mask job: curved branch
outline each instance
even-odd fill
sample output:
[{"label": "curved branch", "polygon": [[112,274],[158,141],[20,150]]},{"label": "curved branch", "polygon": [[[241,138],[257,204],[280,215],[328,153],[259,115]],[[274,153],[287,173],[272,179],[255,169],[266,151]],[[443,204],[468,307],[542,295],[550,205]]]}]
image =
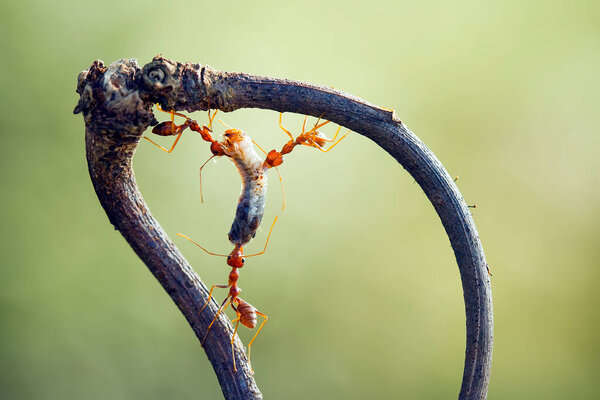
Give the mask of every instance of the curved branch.
[{"label": "curved branch", "polygon": [[[114,226],[119,230],[169,294],[189,322],[197,336],[201,338],[216,310],[213,303],[200,314],[198,313],[208,294],[206,288],[148,210],[137,188],[131,166],[131,159],[143,131],[154,121],[150,108],[152,103],[158,101],[167,108],[192,111],[216,108],[226,111],[247,107],[262,108],[320,116],[369,137],[395,158],[418,182],[436,209],[453,247],[462,279],[466,311],[467,343],[463,380],[459,399],[482,399],[486,397],[491,367],[493,328],[491,290],[484,254],[470,213],[453,181],[435,156],[390,110],[383,109],[333,89],[292,81],[216,71],[207,66],[175,63],[158,56],[140,71],[135,61],[122,60],[106,68],[100,61],[80,75],[77,92],[82,96],[74,112],[83,112],[86,123],[86,148],[90,175],[101,203]],[[230,369],[230,347],[231,327],[224,316],[209,338],[205,351],[215,370],[226,398],[252,399],[261,397],[249,370],[239,341],[234,342],[236,361],[241,368],[236,375]]]},{"label": "curved branch", "polygon": [[287,111],[324,118],[370,138],[396,159],[411,175],[421,187],[436,210],[451,242],[459,268],[463,287],[466,315],[467,342],[463,378],[459,399],[486,399],[491,368],[493,332],[492,293],[484,253],[471,215],[457,187],[438,159],[396,116],[393,111],[381,108],[334,89],[293,81],[217,71],[199,64],[183,64],[170,61],[159,56],[145,66],[136,77],[141,96],[144,100],[152,102],[157,101],[169,109],[193,111],[217,108],[227,112],[242,108],[264,108],[282,112]]},{"label": "curved branch", "polygon": [[[77,92],[82,96],[74,112],[83,113],[86,125],[86,151],[90,176],[99,199],[111,222],[120,232],[178,306],[200,341],[217,310],[213,302],[200,313],[198,313],[208,297],[208,292],[200,279],[151,214],[137,187],[131,161],[141,135],[149,125],[156,122],[151,112],[152,103],[141,100],[133,79],[139,68],[135,60],[121,60],[107,67],[97,60],[89,70],[80,73]],[[233,332],[227,318],[223,316],[212,330],[204,349],[216,373],[226,399],[263,399],[255,383],[240,341],[234,341],[238,373],[232,371],[230,338]]]}]

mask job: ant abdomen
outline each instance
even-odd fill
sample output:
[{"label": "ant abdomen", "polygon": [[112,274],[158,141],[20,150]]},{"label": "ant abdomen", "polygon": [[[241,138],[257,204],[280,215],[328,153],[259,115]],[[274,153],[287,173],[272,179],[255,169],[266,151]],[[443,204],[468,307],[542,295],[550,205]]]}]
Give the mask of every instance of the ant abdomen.
[{"label": "ant abdomen", "polygon": [[240,321],[242,324],[250,329],[252,329],[256,326],[257,322],[257,318],[256,309],[251,305],[243,300],[239,299],[239,304],[236,311],[240,314]]},{"label": "ant abdomen", "polygon": [[317,132],[313,138],[313,141],[322,149],[329,140],[323,133]]},{"label": "ant abdomen", "polygon": [[160,136],[171,136],[179,133],[178,128],[178,127],[174,122],[170,121],[164,121],[155,126],[152,130],[152,134],[153,133]]}]

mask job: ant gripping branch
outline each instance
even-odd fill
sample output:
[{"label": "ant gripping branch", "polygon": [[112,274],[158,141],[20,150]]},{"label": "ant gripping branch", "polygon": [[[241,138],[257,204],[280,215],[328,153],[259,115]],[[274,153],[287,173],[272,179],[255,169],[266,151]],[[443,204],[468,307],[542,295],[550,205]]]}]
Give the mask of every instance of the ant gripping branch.
[{"label": "ant gripping branch", "polygon": [[[277,218],[273,222],[263,252],[245,256],[242,248],[254,238],[262,220],[266,203],[267,175],[268,169],[275,168],[283,163],[283,156],[292,152],[297,145],[302,145],[316,148],[323,152],[329,151],[348,135],[349,131],[336,142],[341,126],[337,130],[333,139],[329,139],[317,130],[330,121],[320,122],[320,118],[311,130],[306,131],[307,116],[303,122],[302,132],[295,138],[282,124],[282,115],[279,116],[279,127],[291,138],[280,151],[272,150],[267,153],[243,131],[229,127],[225,132],[221,141],[214,140],[211,135],[213,122],[216,112],[211,117],[209,111],[209,125],[200,127],[198,123],[182,114],[170,110],[171,120],[162,122],[151,131],[162,136],[178,136],[169,151],[147,138],[145,138],[168,153],[172,152],[185,129],[189,128],[193,131],[200,133],[204,140],[211,143],[210,147],[212,155],[209,160],[216,156],[227,156],[236,166],[242,179],[242,192],[238,201],[235,217],[228,235],[230,241],[235,247],[229,255],[217,254],[210,252],[185,235],[178,234],[194,243],[208,254],[227,257],[227,264],[232,267],[227,285],[213,285],[205,304],[200,311],[204,309],[212,297],[213,288],[229,288],[229,294],[222,303],[208,328],[202,343],[204,343],[218,315],[230,305],[237,315],[235,328],[231,343],[233,352],[233,342],[239,322],[252,330],[257,324],[257,315],[263,316],[264,320],[248,346],[248,360],[250,360],[250,352],[251,346],[267,320],[267,316],[239,297],[241,290],[237,285],[239,270],[245,264],[245,258],[264,254],[273,228]],[[180,126],[174,123],[175,114],[187,119]],[[263,161],[254,148],[254,144],[267,155]],[[328,143],[334,143],[325,150],[324,146]],[[234,357],[233,359],[234,371],[237,371]],[[200,173],[208,161],[200,168]]]}]

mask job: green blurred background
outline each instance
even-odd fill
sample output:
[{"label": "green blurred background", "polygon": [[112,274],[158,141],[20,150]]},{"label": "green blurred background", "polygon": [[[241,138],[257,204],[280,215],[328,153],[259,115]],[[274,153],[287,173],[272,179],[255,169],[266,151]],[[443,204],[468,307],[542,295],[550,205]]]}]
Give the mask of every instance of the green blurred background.
[{"label": "green blurred background", "polygon": [[[205,63],[219,69],[301,80],[334,87],[395,111],[434,152],[457,181],[468,203],[479,206],[473,212],[492,272],[496,331],[489,399],[525,398],[530,399],[595,398],[600,397],[598,261],[599,207],[598,113],[600,38],[600,6],[594,1],[534,1],[240,2],[61,1],[26,1],[1,3],[2,64],[1,68],[2,262],[0,285],[0,397],[4,399],[189,399],[222,397],[214,373],[190,328],[162,289],[108,221],[93,192],[84,157],[84,125],[80,115],[74,116],[76,75],[97,59],[137,58],[142,66],[158,53],[175,60]],[[371,141],[353,133],[328,155],[303,147],[290,155],[280,169],[286,184],[287,209],[280,213],[281,197],[274,173],[264,225],[248,251],[261,249],[272,218],[280,214],[266,256],[250,259],[239,280],[246,299],[271,317],[252,350],[257,382],[267,399],[344,398],[455,398],[460,387],[465,343],[462,292],[455,260],[437,215],[412,177]],[[209,155],[208,146],[196,135],[186,135],[171,156],[142,141],[134,160],[137,180],[150,208],[170,235],[183,231],[215,252],[229,252],[228,233],[239,191],[239,175],[226,159],[204,169],[205,204],[199,204],[198,168]],[[220,116],[229,124],[246,130],[263,148],[280,148],[286,138],[277,126],[276,112],[245,110]],[[207,284],[225,282],[228,271],[222,259],[206,255],[183,240],[174,239]],[[285,124],[297,133],[302,118],[285,114]],[[240,337],[247,344],[252,333],[244,328]]]}]

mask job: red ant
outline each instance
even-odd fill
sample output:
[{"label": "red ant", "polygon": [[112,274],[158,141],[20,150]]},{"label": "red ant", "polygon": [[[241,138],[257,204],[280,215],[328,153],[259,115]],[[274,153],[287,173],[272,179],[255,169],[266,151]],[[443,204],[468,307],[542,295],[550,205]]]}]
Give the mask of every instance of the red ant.
[{"label": "red ant", "polygon": [[201,313],[209,302],[212,297],[213,290],[216,288],[229,288],[229,293],[222,303],[210,324],[202,341],[203,346],[212,326],[221,312],[224,312],[226,308],[230,305],[237,315],[236,319],[231,322],[236,323],[231,342],[234,372],[237,372],[233,344],[238,327],[239,322],[250,329],[255,329],[257,322],[257,315],[261,315],[264,319],[248,346],[248,361],[250,365],[250,357],[251,347],[254,341],[268,320],[268,316],[260,312],[249,303],[238,297],[242,290],[238,287],[237,283],[239,276],[239,269],[244,266],[246,257],[252,257],[261,255],[265,253],[274,226],[277,220],[276,216],[267,237],[264,249],[259,253],[248,255],[244,255],[243,246],[237,243],[229,255],[218,254],[210,252],[187,236],[179,233],[176,235],[186,238],[206,252],[211,255],[227,257],[227,264],[233,268],[229,274],[227,285],[221,284],[216,284],[212,285],[207,299],[200,311]]},{"label": "red ant", "polygon": [[[213,285],[201,312],[211,299],[214,288],[229,288],[229,292],[209,326],[202,342],[203,345],[212,326],[221,312],[231,305],[237,315],[235,328],[231,343],[233,356],[233,343],[239,322],[251,329],[255,328],[258,315],[264,316],[264,320],[248,346],[248,359],[250,359],[251,345],[266,322],[268,317],[240,298],[241,289],[237,285],[239,274],[238,269],[243,267],[245,260],[243,248],[255,235],[263,216],[266,202],[267,171],[282,164],[284,155],[289,153],[298,145],[310,146],[326,152],[335,146],[347,135],[349,131],[336,142],[341,126],[337,130],[332,140],[316,130],[330,122],[326,121],[319,124],[320,118],[310,131],[305,131],[307,116],[304,120],[302,131],[296,138],[282,125],[282,113],[279,117],[279,126],[290,138],[281,151],[271,150],[268,154],[240,129],[226,129],[221,142],[214,140],[210,134],[212,130],[212,123],[216,113],[211,117],[209,111],[209,126],[202,126],[184,115],[171,111],[171,121],[162,122],[153,129],[153,133],[163,136],[178,136],[171,148],[167,150],[147,138],[151,142],[167,152],[172,152],[186,127],[200,133],[203,139],[211,143],[210,149],[213,155],[209,160],[216,156],[228,156],[237,167],[243,182],[242,193],[239,199],[235,217],[228,236],[235,249],[228,255],[211,253],[188,237],[182,234],[177,234],[191,241],[208,254],[227,257],[227,264],[232,267],[227,285]],[[271,228],[263,251],[245,257],[250,257],[264,254],[274,225],[277,220],[276,216]],[[175,114],[187,119],[180,126],[174,123]],[[257,154],[253,145],[255,145],[267,155],[264,161]],[[329,148],[324,149],[325,143],[333,143]],[[238,371],[233,357],[234,371]]]}]

